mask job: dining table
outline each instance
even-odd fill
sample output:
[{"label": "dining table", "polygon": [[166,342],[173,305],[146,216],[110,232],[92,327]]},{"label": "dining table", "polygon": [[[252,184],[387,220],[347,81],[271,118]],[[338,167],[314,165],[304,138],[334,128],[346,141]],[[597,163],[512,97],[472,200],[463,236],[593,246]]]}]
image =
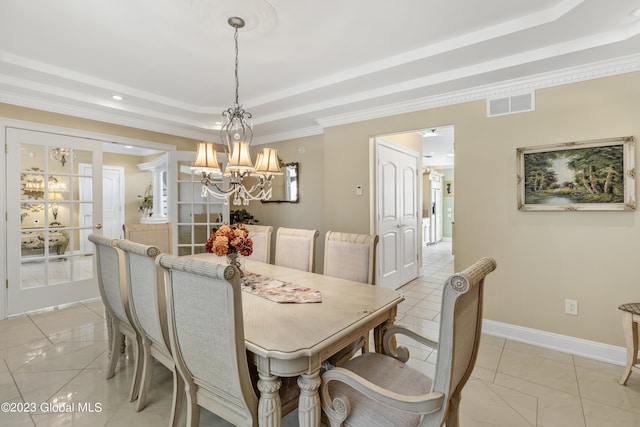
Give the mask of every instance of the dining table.
[{"label": "dining table", "polygon": [[[282,410],[279,394],[282,378],[296,377],[300,392],[298,400],[298,417],[300,427],[320,427],[321,408],[318,390],[321,384],[321,366],[325,360],[361,337],[374,330],[374,347],[377,352],[382,352],[382,336],[385,330],[393,326],[397,312],[397,307],[404,299],[398,291],[343,279],[245,259],[243,271],[312,290],[320,295],[321,302],[291,303],[281,303],[244,291],[242,297],[244,332],[248,361],[257,367],[259,378],[257,386],[260,392],[258,409],[259,427],[281,426]],[[188,256],[194,258],[219,263],[226,258],[204,253]]]}]

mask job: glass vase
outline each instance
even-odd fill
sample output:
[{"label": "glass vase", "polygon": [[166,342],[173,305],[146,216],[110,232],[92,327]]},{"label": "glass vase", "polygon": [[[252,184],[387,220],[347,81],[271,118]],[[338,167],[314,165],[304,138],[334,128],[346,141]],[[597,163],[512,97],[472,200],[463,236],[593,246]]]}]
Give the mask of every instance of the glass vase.
[{"label": "glass vase", "polygon": [[238,252],[235,252],[227,254],[227,263],[230,265],[235,266],[238,270],[240,274],[241,277],[244,277],[243,258]]}]

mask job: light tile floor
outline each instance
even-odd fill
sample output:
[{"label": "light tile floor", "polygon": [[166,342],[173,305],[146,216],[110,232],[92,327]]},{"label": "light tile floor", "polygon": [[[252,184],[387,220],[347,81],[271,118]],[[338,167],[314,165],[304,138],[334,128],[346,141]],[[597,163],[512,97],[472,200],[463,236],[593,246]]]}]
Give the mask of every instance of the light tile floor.
[{"label": "light tile floor", "polygon": [[[125,354],[114,378],[105,380],[106,354],[106,328],[102,303],[79,304],[65,308],[45,311],[0,321],[0,402],[28,402],[37,404],[34,413],[0,413],[0,426],[117,426],[156,427],[168,424],[171,395],[171,375],[161,364],[156,367],[147,409],[135,413],[135,404],[127,401],[128,390],[132,374],[131,358]],[[483,335],[476,367],[463,392],[461,407],[461,426],[466,427],[490,426],[503,427],[533,426],[538,427],[561,426],[565,427],[640,426],[640,375],[633,373],[626,388],[617,383],[623,367],[612,365],[495,337]],[[425,248],[422,276],[402,288],[406,300],[399,307],[398,323],[412,326],[428,335],[437,336],[442,284],[453,271],[453,260],[450,243],[444,242]],[[435,353],[412,348],[413,365],[429,374],[434,371]],[[201,426],[226,426],[230,425],[207,411],[202,412]],[[283,420],[283,427],[298,425],[295,411]],[[75,403],[74,412],[53,413],[71,403]]]}]

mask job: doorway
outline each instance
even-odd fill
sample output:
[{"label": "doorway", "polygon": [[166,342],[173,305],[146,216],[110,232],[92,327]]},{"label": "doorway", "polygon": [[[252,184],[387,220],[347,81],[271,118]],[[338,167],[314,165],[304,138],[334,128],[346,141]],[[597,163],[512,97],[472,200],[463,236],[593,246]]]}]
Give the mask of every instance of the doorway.
[{"label": "doorway", "polygon": [[[453,256],[454,199],[455,195],[454,164],[454,125],[447,125],[376,137],[375,141],[384,140],[392,144],[406,148],[414,152],[418,152],[418,183],[416,187],[418,212],[418,230],[417,237],[418,245],[419,271],[421,275],[426,275],[434,265],[442,263],[433,254],[444,251]],[[400,246],[384,242],[383,234],[388,232],[382,225],[378,210],[373,221],[376,225],[375,232],[381,237],[378,249],[378,269],[379,279],[376,283],[383,285],[385,277],[400,277],[396,269],[390,267],[391,252],[400,250]],[[378,209],[381,198],[380,192],[387,183],[380,180],[380,157],[376,157],[376,206],[371,210]],[[404,279],[396,280],[390,287],[402,286]],[[440,243],[438,250],[427,250]],[[396,226],[404,224],[399,221]]]},{"label": "doorway", "polygon": [[396,289],[417,277],[419,270],[419,246],[420,238],[418,193],[420,168],[419,153],[381,138],[375,138],[376,178],[376,229],[379,236],[378,253],[378,276],[376,282],[381,287]]},{"label": "doorway", "polygon": [[[5,224],[0,230],[0,275],[5,285],[0,293],[0,319],[26,312],[99,297],[94,259],[88,245],[81,247],[82,236],[92,232],[103,233],[103,159],[112,157],[114,153],[138,158],[175,150],[176,146],[4,118],[0,123],[0,140],[5,144],[5,150],[0,151],[0,162],[5,168],[6,173],[0,174],[0,205],[6,213]],[[81,163],[90,164],[96,173],[86,174],[78,169]],[[81,198],[79,192],[81,184],[92,195],[91,199]],[[80,212],[91,214],[93,220],[80,224]],[[125,199],[135,198],[137,190],[130,194],[130,188],[125,186]],[[119,237],[121,224],[117,224],[114,236]],[[126,161],[125,174],[133,170]]]},{"label": "doorway", "polygon": [[[99,228],[102,221],[102,146],[94,141],[79,137],[7,127],[6,132],[8,154],[6,160],[7,182],[7,264],[12,267],[7,269],[7,314],[11,315],[76,301],[99,297],[94,258],[83,251],[80,245],[81,235]],[[80,185],[89,188],[93,196],[92,200],[82,200],[78,197]],[[79,217],[80,211],[93,212],[92,223],[82,224]],[[79,168],[82,163],[91,164],[96,174],[86,174]]]},{"label": "doorway", "polygon": [[[102,231],[103,236],[111,238],[118,238],[122,237],[122,226],[125,222],[124,207],[124,185],[125,181],[124,172],[124,168],[119,166],[103,166],[103,180],[102,184],[103,190]],[[88,209],[89,204],[83,203],[80,206],[79,218],[80,224],[84,231],[81,233],[80,246],[83,253],[94,253],[94,245],[88,241],[88,236],[92,230],[90,225],[94,222],[92,210]],[[79,199],[82,201],[89,201],[93,198],[91,186],[87,186],[82,180],[79,184]],[[83,175],[92,176],[92,164],[81,163],[79,167]]]},{"label": "doorway", "polygon": [[[432,264],[441,264],[441,258],[434,254],[447,251],[453,257],[453,241],[455,204],[454,149],[455,130],[453,125],[447,125],[428,128],[418,132],[422,138],[422,155],[423,183],[422,200],[423,214],[422,218],[423,228],[423,268],[428,270]],[[442,246],[437,249],[432,248],[433,244]]]}]

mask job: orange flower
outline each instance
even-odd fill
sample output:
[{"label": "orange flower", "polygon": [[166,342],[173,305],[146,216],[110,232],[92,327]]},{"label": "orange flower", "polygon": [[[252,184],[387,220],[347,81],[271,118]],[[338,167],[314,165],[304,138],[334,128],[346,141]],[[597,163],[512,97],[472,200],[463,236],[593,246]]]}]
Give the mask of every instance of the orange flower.
[{"label": "orange flower", "polygon": [[205,250],[209,253],[213,253],[219,256],[224,256],[229,254],[238,252],[244,256],[248,256],[252,254],[252,248],[253,242],[248,236],[248,231],[240,226],[231,226],[223,225],[213,233],[205,244]]}]

